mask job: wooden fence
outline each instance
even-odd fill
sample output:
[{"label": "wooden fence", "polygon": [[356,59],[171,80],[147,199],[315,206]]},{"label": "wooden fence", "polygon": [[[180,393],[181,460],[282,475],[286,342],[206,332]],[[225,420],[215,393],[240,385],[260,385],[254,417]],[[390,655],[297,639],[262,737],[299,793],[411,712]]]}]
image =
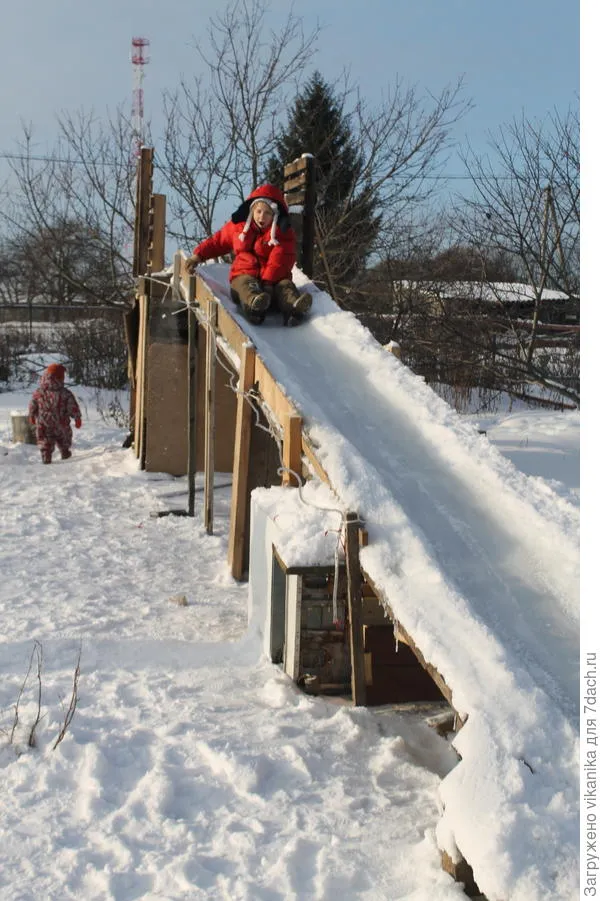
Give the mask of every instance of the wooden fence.
[{"label": "wooden fence", "polygon": [[6,304],[0,306],[0,323],[17,323],[29,326],[35,324],[59,324],[79,322],[87,320],[104,320],[120,324],[127,308],[123,306],[86,305],[22,304]]}]

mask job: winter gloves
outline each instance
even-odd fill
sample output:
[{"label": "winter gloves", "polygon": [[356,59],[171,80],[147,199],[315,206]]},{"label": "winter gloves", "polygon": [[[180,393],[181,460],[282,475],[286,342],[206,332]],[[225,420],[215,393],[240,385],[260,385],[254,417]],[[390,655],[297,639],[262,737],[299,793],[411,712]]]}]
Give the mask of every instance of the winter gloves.
[{"label": "winter gloves", "polygon": [[194,274],[196,267],[201,261],[199,257],[194,254],[185,260],[184,267],[187,273]]}]

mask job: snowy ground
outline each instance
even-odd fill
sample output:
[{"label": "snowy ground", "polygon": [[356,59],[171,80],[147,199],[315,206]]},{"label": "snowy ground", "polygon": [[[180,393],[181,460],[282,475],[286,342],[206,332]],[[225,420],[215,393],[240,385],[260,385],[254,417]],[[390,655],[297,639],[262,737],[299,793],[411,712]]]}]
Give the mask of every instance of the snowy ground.
[{"label": "snowy ground", "polygon": [[[1,712],[0,895],[8,901],[53,899],[176,901],[204,899],[235,901],[430,901],[464,897],[459,887],[440,869],[435,833],[440,813],[440,783],[458,760],[451,747],[413,715],[352,708],[305,696],[245,638],[248,587],[233,582],[226,567],[228,476],[217,477],[215,535],[204,536],[200,518],[153,517],[157,511],[185,506],[186,480],[140,472],[132,452],[121,447],[125,432],[101,420],[90,391],[75,389],[84,406],[84,428],[76,434],[73,460],[42,468],[36,447],[11,443],[10,410],[24,409],[30,393],[0,393],[0,630]],[[553,488],[572,501],[577,494],[578,415],[537,414],[480,421],[490,440],[527,472],[554,479]],[[36,641],[43,652],[41,719],[33,749],[26,746],[37,705],[37,657],[19,706],[19,721],[12,739],[14,709]],[[70,699],[76,662],[81,651],[78,709],[63,741],[53,750]],[[189,606],[179,606],[171,599],[185,593]]]}]

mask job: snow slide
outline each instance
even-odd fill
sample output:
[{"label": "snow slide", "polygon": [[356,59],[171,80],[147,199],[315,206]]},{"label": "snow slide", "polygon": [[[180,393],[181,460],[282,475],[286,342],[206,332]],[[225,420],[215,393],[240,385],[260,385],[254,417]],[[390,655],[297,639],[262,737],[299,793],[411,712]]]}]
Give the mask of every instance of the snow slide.
[{"label": "snow slide", "polygon": [[[247,332],[265,363],[304,418],[304,426],[329,477],[341,509],[360,511],[369,534],[369,545],[361,551],[361,565],[427,659],[440,672],[452,690],[454,707],[467,722],[454,741],[463,761],[441,784],[445,810],[439,838],[447,848],[454,842],[470,862],[490,899],[569,897],[577,858],[578,761],[577,744],[579,628],[578,611],[578,510],[543,480],[523,475],[417,377],[381,347],[351,313],[342,311],[297,270],[295,280],[313,292],[313,310],[308,321],[297,328],[283,328],[278,317],[254,327],[245,322],[229,298],[226,266],[215,264],[202,267],[198,272]],[[522,865],[497,859],[498,842],[503,834],[523,846]],[[539,886],[540,856],[547,855],[547,883]]]}]

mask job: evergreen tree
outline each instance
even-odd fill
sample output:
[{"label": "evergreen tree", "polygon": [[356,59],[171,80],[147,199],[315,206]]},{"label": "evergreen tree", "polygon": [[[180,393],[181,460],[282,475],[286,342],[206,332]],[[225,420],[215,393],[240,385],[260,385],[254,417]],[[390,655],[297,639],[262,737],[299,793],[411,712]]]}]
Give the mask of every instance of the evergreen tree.
[{"label": "evergreen tree", "polygon": [[306,153],[314,155],[317,191],[316,208],[317,245],[314,256],[314,280],[331,291],[338,300],[347,295],[356,276],[363,271],[378,231],[379,219],[376,213],[377,197],[365,182],[362,158],[353,137],[351,123],[344,112],[343,102],[316,71],[296,100],[285,132],[277,142],[277,153],[270,160],[265,173],[266,180],[282,186],[284,165]]}]

